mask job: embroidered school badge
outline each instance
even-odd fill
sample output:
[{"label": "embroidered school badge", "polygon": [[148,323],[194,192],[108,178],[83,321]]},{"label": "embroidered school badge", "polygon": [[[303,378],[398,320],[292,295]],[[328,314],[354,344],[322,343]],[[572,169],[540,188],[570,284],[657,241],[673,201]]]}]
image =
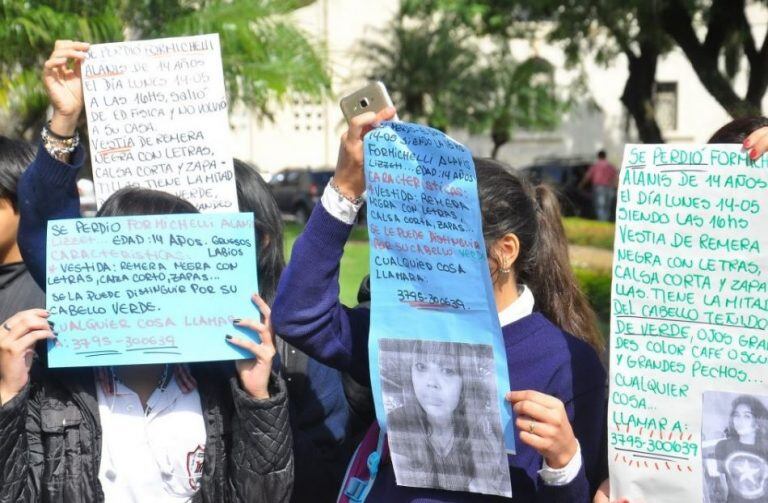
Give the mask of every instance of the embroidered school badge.
[{"label": "embroidered school badge", "polygon": [[205,450],[205,446],[199,444],[196,449],[187,453],[186,465],[188,474],[188,478],[191,489],[196,491],[199,489],[200,481],[202,474]]}]

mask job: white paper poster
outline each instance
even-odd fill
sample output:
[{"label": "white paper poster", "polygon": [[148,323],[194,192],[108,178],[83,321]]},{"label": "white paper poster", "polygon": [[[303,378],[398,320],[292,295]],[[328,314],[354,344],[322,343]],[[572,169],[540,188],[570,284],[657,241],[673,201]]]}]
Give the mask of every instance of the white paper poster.
[{"label": "white paper poster", "polygon": [[634,502],[664,503],[768,501],[768,277],[768,157],[752,162],[740,145],[626,145],[618,193],[612,291],[610,396],[608,433],[612,499],[622,497]]},{"label": "white paper poster", "polygon": [[190,201],[201,211],[237,212],[237,200],[232,160],[229,148],[229,126],[227,116],[227,106],[218,34],[209,35],[93,45],[82,67],[82,74],[97,205],[101,205],[112,193],[126,186],[136,186],[169,192]]}]

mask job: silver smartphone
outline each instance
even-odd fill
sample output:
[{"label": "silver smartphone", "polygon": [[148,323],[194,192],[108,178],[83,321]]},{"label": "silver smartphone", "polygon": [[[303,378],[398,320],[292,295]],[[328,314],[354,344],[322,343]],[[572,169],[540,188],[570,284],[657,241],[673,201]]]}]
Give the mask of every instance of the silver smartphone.
[{"label": "silver smartphone", "polygon": [[362,88],[344,97],[340,101],[340,107],[348,123],[355,116],[371,111],[375,113],[385,108],[393,105],[392,101],[383,83],[379,81],[375,81],[368,84]]}]

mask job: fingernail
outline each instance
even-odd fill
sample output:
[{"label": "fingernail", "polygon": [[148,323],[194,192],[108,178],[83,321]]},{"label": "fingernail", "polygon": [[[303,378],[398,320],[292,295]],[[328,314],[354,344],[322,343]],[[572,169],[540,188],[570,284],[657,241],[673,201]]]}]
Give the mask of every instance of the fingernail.
[{"label": "fingernail", "polygon": [[228,334],[226,336],[225,334],[225,339],[229,340],[233,339],[233,336],[232,336]]},{"label": "fingernail", "polygon": [[755,159],[758,157],[758,153],[756,149],[751,149],[749,152],[749,154],[750,158],[754,160]]},{"label": "fingernail", "polygon": [[239,318],[238,318],[234,318],[232,321],[233,324],[238,324],[243,320]]},{"label": "fingernail", "polygon": [[751,142],[749,138],[748,138],[744,140],[743,144],[744,148],[745,148],[749,149],[752,145],[751,146]]}]

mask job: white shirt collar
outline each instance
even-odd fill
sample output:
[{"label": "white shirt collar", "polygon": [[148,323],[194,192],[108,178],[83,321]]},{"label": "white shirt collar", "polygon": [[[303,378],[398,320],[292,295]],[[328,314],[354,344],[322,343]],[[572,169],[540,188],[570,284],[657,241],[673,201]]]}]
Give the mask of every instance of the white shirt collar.
[{"label": "white shirt collar", "polygon": [[522,285],[518,288],[522,290],[522,292],[515,301],[498,313],[500,324],[503,327],[522,318],[531,314],[534,308],[535,300],[531,291],[527,286]]},{"label": "white shirt collar", "polygon": [[206,439],[206,428],[198,389],[183,394],[175,377],[172,373],[165,391],[156,388],[148,400],[151,411],[146,415],[137,393],[120,382],[116,382],[115,394],[107,395],[101,385],[96,387],[102,433],[102,453],[98,475],[105,501],[149,501],[161,503],[178,503],[189,502],[197,491],[202,477]]}]

